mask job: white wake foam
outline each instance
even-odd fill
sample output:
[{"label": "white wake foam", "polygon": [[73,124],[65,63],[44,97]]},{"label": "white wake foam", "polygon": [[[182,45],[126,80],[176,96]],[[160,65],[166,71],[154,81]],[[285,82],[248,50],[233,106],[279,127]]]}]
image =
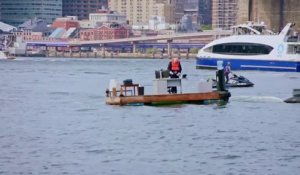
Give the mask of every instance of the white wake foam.
[{"label": "white wake foam", "polygon": [[231,101],[249,102],[259,102],[263,103],[267,102],[280,103],[284,102],[283,100],[277,97],[271,96],[233,96],[235,97],[231,97],[230,100]]}]

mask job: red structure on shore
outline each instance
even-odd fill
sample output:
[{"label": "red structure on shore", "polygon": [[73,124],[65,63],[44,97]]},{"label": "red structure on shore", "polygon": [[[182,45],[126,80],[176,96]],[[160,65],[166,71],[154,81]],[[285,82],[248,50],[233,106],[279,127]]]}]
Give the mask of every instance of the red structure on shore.
[{"label": "red structure on shore", "polygon": [[69,16],[71,17],[58,18],[54,21],[51,27],[55,29],[56,28],[65,28],[63,29],[67,30],[73,27],[74,28],[79,28],[80,26],[78,21],[76,17],[73,17]]},{"label": "red structure on shore", "polygon": [[88,29],[80,31],[80,40],[100,40],[111,39],[115,39],[128,38],[129,36],[130,30],[127,26],[116,24],[110,24],[108,25],[102,25],[101,27],[93,29]]}]

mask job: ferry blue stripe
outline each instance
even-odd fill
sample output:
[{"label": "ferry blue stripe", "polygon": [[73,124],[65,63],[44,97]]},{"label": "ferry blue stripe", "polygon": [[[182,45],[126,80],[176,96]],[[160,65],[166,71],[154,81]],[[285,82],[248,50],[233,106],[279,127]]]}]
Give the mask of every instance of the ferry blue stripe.
[{"label": "ferry blue stripe", "polygon": [[224,66],[226,65],[229,60],[231,63],[232,70],[258,70],[275,71],[296,72],[300,72],[300,62],[298,61],[287,61],[267,60],[255,60],[235,59],[230,59],[210,58],[197,58],[196,65],[199,68],[216,68],[217,62],[218,60],[222,60]]}]

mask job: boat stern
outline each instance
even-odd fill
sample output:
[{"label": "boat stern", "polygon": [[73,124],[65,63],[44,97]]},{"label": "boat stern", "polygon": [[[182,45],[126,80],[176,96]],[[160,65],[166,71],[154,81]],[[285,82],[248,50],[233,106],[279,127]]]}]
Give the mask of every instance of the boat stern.
[{"label": "boat stern", "polygon": [[223,101],[228,102],[230,97],[231,97],[231,93],[228,91],[219,91],[220,99],[225,100]]}]

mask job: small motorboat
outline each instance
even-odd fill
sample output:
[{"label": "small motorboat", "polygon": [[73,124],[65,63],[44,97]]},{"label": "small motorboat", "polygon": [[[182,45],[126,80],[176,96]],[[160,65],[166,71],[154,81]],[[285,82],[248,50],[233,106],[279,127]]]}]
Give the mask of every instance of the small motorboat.
[{"label": "small motorboat", "polygon": [[[239,75],[233,74],[233,77],[231,77],[228,83],[225,83],[225,87],[229,88],[232,87],[253,87],[254,85],[254,83],[253,83],[249,80],[243,76]],[[211,79],[213,80],[213,88],[216,88],[217,86],[217,81],[215,79]]]},{"label": "small motorboat", "polygon": [[[223,81],[224,79],[224,74],[218,73],[217,77],[217,83],[219,83],[217,90],[212,90],[210,83],[209,85],[209,89],[203,88],[200,89],[196,92],[182,92],[182,80],[185,76],[181,78],[170,78],[168,73],[161,71],[156,73],[156,78],[153,82],[154,94],[144,95],[144,87],[139,85],[140,84],[132,83],[131,79],[124,80],[123,84],[119,85],[115,80],[111,80],[109,87],[106,91],[106,104],[111,105],[149,105],[158,106],[162,105],[183,104],[208,104],[212,102],[228,102],[230,96],[231,96],[230,92],[225,89]],[[175,87],[179,89],[179,91],[173,92],[170,91],[169,87]]]},{"label": "small motorboat", "polygon": [[300,103],[300,89],[294,89],[293,92],[293,97],[289,98],[284,101],[287,103]]}]

